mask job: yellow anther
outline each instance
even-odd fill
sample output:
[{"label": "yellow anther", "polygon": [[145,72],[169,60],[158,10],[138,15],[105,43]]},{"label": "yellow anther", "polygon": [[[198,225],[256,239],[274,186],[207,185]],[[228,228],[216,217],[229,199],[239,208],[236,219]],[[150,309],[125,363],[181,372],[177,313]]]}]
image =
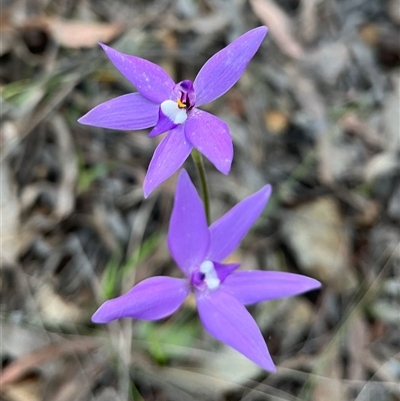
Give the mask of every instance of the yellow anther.
[{"label": "yellow anther", "polygon": [[178,107],[181,109],[185,108],[186,106],[185,102],[184,104],[178,97],[177,101]]}]

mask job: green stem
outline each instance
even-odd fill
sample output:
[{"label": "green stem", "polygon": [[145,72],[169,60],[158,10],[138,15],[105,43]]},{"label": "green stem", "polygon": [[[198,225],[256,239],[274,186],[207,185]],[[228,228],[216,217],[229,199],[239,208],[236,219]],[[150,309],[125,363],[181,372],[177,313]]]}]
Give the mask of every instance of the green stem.
[{"label": "green stem", "polygon": [[210,219],[210,201],[208,188],[206,174],[202,156],[195,148],[191,154],[197,169],[198,174],[200,181],[202,191],[202,195],[206,216],[209,226],[211,222]]}]

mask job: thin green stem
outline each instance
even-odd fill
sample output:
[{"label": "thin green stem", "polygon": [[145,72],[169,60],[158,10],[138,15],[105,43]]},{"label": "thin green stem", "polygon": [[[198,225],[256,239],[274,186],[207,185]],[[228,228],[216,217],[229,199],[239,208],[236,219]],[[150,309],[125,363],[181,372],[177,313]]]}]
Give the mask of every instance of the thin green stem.
[{"label": "thin green stem", "polygon": [[210,201],[206,173],[202,156],[195,148],[191,154],[197,169],[198,174],[202,191],[202,195],[205,211],[208,224],[210,225]]}]

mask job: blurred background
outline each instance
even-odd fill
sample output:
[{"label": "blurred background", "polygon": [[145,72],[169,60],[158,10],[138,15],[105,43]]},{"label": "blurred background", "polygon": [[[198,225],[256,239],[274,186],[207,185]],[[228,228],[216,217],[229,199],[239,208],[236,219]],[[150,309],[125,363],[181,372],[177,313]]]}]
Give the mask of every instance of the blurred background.
[{"label": "blurred background", "polygon": [[[0,38],[1,110],[1,349],[2,365],[0,399],[4,401],[304,401],[400,401],[400,145],[399,122],[400,98],[400,0],[391,0],[21,0],[2,0]],[[279,371],[270,375],[234,351],[213,340],[199,324],[194,301],[190,298],[179,312],[161,322],[118,321],[106,326],[91,324],[90,317],[101,302],[129,290],[137,282],[152,275],[180,275],[170,257],[165,242],[176,180],[175,175],[144,202],[142,181],[158,140],[147,138],[148,131],[121,132],[78,125],[76,119],[101,102],[134,90],[112,65],[96,43],[105,42],[121,51],[158,62],[177,81],[194,78],[206,59],[246,31],[261,24],[270,27],[267,37],[239,82],[226,95],[206,107],[229,124],[236,152],[231,174],[225,177],[206,161],[210,185],[212,220],[267,183],[272,183],[275,192],[266,210],[232,258],[246,269],[278,270],[305,274],[323,282],[322,289],[298,297],[259,304],[250,308],[262,331]],[[193,179],[197,179],[191,159],[184,164]]]}]

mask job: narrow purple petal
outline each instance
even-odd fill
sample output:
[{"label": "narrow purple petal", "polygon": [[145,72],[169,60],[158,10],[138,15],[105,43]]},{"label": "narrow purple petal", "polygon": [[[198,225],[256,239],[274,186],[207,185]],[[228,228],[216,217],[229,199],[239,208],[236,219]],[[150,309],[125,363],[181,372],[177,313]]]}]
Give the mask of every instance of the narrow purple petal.
[{"label": "narrow purple petal", "polygon": [[201,69],[194,82],[194,86],[196,94],[196,105],[197,107],[210,102],[221,96],[229,90],[239,79],[243,73],[251,59],[257,51],[267,32],[267,28],[263,26],[249,31],[210,58]]},{"label": "narrow purple petal", "polygon": [[133,93],[118,97],[100,104],[81,117],[78,122],[82,124],[99,127],[120,130],[133,130],[149,128],[157,123],[159,106],[143,97],[138,93]]},{"label": "narrow purple petal", "polygon": [[221,289],[228,292],[244,304],[247,305],[255,303],[284,297],[297,295],[320,287],[321,283],[314,279],[301,275],[291,273],[279,272],[255,271],[241,271],[236,273],[229,275],[221,285]]},{"label": "narrow purple petal", "polygon": [[233,271],[240,267],[240,264],[223,264],[215,262],[214,263],[214,267],[217,273],[219,279],[221,283],[225,280],[227,276],[231,275]]},{"label": "narrow purple petal", "polygon": [[154,189],[168,178],[181,167],[184,162],[189,155],[192,149],[192,145],[187,141],[184,134],[183,127],[179,125],[168,133],[166,137],[161,142],[156,149],[151,160],[144,182],[144,196],[147,198]]},{"label": "narrow purple petal", "polygon": [[103,49],[113,64],[137,89],[141,94],[149,100],[159,104],[169,98],[171,92],[175,84],[173,80],[169,76],[161,67],[147,60],[134,56],[122,53],[103,44],[100,44]]},{"label": "narrow purple petal", "polygon": [[159,115],[158,121],[156,125],[152,130],[149,135],[149,137],[154,137],[171,130],[171,129],[175,128],[178,124],[176,124],[172,121],[166,116],[163,113],[160,108],[158,115]]},{"label": "narrow purple petal", "polygon": [[107,323],[116,319],[123,318],[130,318],[144,320],[154,320],[161,319],[170,315],[176,311],[182,304],[190,292],[190,288],[188,284],[187,280],[168,277],[153,277],[140,282],[127,293],[114,299],[109,300],[102,304],[92,317],[93,323]]},{"label": "narrow purple petal", "polygon": [[210,260],[221,262],[235,250],[239,245],[241,241],[251,227],[261,214],[270,196],[272,190],[270,185],[267,185],[260,190],[242,201],[235,206],[228,212],[218,220],[213,223],[209,228],[211,236],[210,248],[208,256]]},{"label": "narrow purple petal", "polygon": [[233,146],[232,141],[227,124],[218,118],[206,112],[197,109],[193,109],[190,114],[188,119],[185,124],[185,133],[186,137],[196,149],[209,159],[215,166],[218,170],[225,174],[228,174],[230,170],[233,157]]},{"label": "narrow purple petal", "polygon": [[210,238],[204,208],[201,200],[187,172],[183,169],[179,176],[175,196],[174,204],[171,216],[168,235],[167,239],[170,252],[177,264],[186,275],[189,276],[193,268],[197,267],[204,261],[204,257],[208,251]]},{"label": "narrow purple petal", "polygon": [[269,371],[277,371],[272,360],[263,337],[256,323],[250,314],[242,304],[235,298],[231,295],[221,290],[217,290],[207,294],[196,292],[197,305],[201,321],[207,331],[218,340],[230,346],[244,355],[258,365]]}]

